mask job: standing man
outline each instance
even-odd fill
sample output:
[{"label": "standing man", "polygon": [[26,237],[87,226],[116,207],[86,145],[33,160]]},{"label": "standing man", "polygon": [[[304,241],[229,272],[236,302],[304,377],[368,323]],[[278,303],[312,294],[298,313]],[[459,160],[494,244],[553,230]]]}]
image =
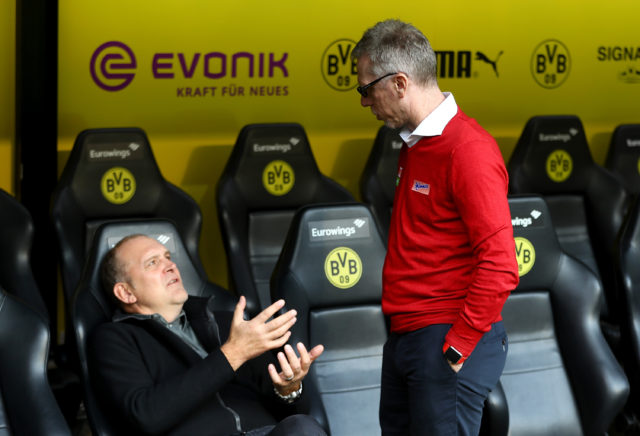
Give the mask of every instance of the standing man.
[{"label": "standing man", "polygon": [[357,64],[361,104],[391,128],[402,128],[400,135],[404,142],[400,155],[396,189],[388,241],[388,251],[383,271],[383,311],[391,320],[391,334],[384,347],[380,412],[380,421],[383,435],[476,435],[479,431],[484,400],[497,383],[505,364],[508,341],[501,320],[501,309],[509,294],[518,284],[517,263],[507,196],[508,178],[501,153],[494,139],[458,107],[452,94],[439,91],[436,75],[436,56],[426,37],[412,25],[396,20],[386,20],[367,30],[352,52]]},{"label": "standing man", "polygon": [[[245,300],[241,297],[234,313],[215,312],[209,299],[189,296],[183,286],[179,270],[165,247],[154,239],[141,235],[133,235],[125,238],[106,254],[101,267],[101,275],[106,294],[120,306],[112,322],[99,325],[88,344],[93,379],[108,416],[121,434],[229,435],[272,436],[297,435],[321,436],[326,434],[312,418],[304,414],[309,406],[303,395],[302,381],[312,363],[324,350],[320,344],[308,352],[302,343],[297,344],[298,356],[290,345],[285,345],[290,336],[290,327],[297,321],[294,309],[277,316],[276,312],[284,306],[284,300],[278,301],[249,321],[243,319]],[[270,351],[283,346],[285,350],[272,357]]]}]

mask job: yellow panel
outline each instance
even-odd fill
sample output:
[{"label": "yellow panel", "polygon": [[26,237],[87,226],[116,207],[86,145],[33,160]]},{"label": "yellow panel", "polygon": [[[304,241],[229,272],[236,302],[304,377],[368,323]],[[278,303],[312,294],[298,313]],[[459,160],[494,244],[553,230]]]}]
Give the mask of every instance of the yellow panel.
[{"label": "yellow panel", "polygon": [[464,112],[475,118],[497,138],[505,159],[509,157],[524,125],[530,116],[546,114],[575,114],[582,119],[596,162],[603,163],[612,130],[620,123],[640,122],[640,82],[640,42],[636,36],[640,4],[636,0],[602,1],[486,1],[430,2],[407,0],[398,11],[398,4],[386,1],[353,2],[243,1],[222,3],[205,0],[175,0],[104,1],[60,0],[59,77],[59,152],[62,166],[77,134],[86,127],[139,126],[147,132],[164,176],[194,196],[201,206],[205,218],[201,245],[202,257],[211,279],[226,285],[226,268],[215,208],[215,185],[238,133],[245,124],[257,122],[300,122],[306,129],[321,170],[358,196],[358,181],[379,123],[359,102],[353,68],[348,57],[351,49],[367,27],[390,16],[410,21],[422,29],[439,53],[442,90],[453,91]]},{"label": "yellow panel", "polygon": [[0,3],[0,53],[2,53],[3,66],[0,70],[0,188],[14,194],[14,142],[15,120],[15,52],[15,1],[5,1]]}]

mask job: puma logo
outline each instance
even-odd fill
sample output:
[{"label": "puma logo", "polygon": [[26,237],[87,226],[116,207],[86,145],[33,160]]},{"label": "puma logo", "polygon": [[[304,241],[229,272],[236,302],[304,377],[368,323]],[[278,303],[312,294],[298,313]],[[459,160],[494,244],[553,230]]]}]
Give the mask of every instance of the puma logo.
[{"label": "puma logo", "polygon": [[497,56],[494,62],[483,53],[477,50],[475,60],[477,60],[482,61],[491,65],[496,75],[496,77],[500,77],[497,68],[497,63],[499,59],[503,53],[503,51],[500,51]]}]

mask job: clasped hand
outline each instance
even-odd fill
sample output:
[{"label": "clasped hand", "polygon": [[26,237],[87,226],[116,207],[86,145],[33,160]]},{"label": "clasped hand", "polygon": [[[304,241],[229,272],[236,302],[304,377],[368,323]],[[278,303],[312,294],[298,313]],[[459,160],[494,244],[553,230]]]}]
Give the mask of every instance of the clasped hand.
[{"label": "clasped hand", "polygon": [[298,356],[291,345],[286,344],[291,335],[290,328],[296,323],[296,310],[290,310],[270,320],[285,304],[284,300],[279,300],[268,307],[255,317],[248,321],[244,320],[243,315],[246,304],[245,296],[241,296],[234,312],[229,338],[221,348],[234,371],[247,361],[262,354],[266,351],[276,349],[284,346],[284,352],[279,352],[277,356],[281,369],[278,373],[274,364],[269,364],[268,371],[274,385],[282,395],[286,395],[298,389],[300,381],[305,377],[313,361],[322,354],[324,348],[321,344],[308,351],[302,343],[297,344]]}]

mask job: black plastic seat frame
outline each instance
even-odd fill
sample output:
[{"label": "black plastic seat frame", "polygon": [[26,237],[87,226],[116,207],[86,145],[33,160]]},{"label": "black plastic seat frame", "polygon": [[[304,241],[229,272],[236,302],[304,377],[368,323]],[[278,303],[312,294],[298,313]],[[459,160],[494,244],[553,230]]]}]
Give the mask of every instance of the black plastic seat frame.
[{"label": "black plastic seat frame", "polygon": [[[382,357],[382,348],[388,336],[387,324],[381,310],[382,278],[382,267],[386,253],[386,247],[369,208],[362,204],[305,206],[295,214],[271,281],[272,300],[284,298],[287,308],[296,308],[298,320],[291,330],[290,343],[300,342],[313,346],[322,343],[326,350],[314,363],[304,382],[304,388],[311,397],[312,415],[333,435],[380,434],[378,419]],[[353,280],[358,273],[360,280]]]},{"label": "black plastic seat frame", "polygon": [[[297,208],[310,204],[333,202],[351,202],[355,199],[345,188],[320,172],[303,126],[296,123],[247,124],[240,132],[218,183],[216,199],[219,223],[228,265],[230,289],[247,298],[247,311],[254,315],[270,304],[269,281],[293,216]],[[269,177],[280,181],[270,185]]]},{"label": "black plastic seat frame", "polygon": [[587,265],[601,281],[604,289],[601,322],[608,339],[614,347],[619,341],[619,329],[618,324],[620,308],[617,299],[613,253],[614,244],[628,208],[630,197],[622,185],[610,172],[593,161],[581,121],[577,116],[560,115],[556,116],[537,116],[529,119],[518,141],[507,166],[509,175],[509,193],[514,194],[537,194],[543,196],[549,208],[560,244],[566,252]]},{"label": "black plastic seat frame", "polygon": [[384,125],[379,128],[360,180],[360,191],[363,202],[369,204],[376,219],[385,236],[389,227],[398,173],[398,161],[403,142],[399,135],[399,130],[390,128]]},{"label": "black plastic seat frame", "polygon": [[47,369],[50,338],[47,322],[42,316],[16,297],[0,289],[0,435],[70,436],[71,432],[59,407],[48,382]]},{"label": "black plastic seat frame", "polygon": [[640,124],[623,124],[616,127],[612,135],[609,147],[605,161],[605,167],[611,171],[620,181],[625,187],[628,192],[636,196],[640,193]]},{"label": "black plastic seat frame", "polygon": [[[146,133],[141,128],[99,128],[82,131],[77,137],[54,194],[52,216],[58,239],[61,261],[61,273],[66,303],[69,304],[78,283],[96,229],[104,222],[140,218],[160,218],[172,221],[176,226],[186,247],[198,269],[204,270],[200,262],[198,250],[202,220],[202,215],[198,204],[184,191],[164,179],[156,161]],[[127,193],[126,187],[135,192],[131,198],[115,199],[109,193],[117,183],[122,187],[122,193]]]},{"label": "black plastic seat frame", "polygon": [[607,343],[599,326],[599,318],[602,288],[598,279],[589,268],[563,251],[557,239],[551,214],[543,198],[539,196],[512,196],[509,200],[514,228],[515,247],[521,273],[519,284],[507,300],[502,312],[504,322],[509,338],[509,349],[501,383],[509,415],[509,434],[601,435],[606,433],[617,414],[622,410],[629,392],[629,385],[624,373]]}]

